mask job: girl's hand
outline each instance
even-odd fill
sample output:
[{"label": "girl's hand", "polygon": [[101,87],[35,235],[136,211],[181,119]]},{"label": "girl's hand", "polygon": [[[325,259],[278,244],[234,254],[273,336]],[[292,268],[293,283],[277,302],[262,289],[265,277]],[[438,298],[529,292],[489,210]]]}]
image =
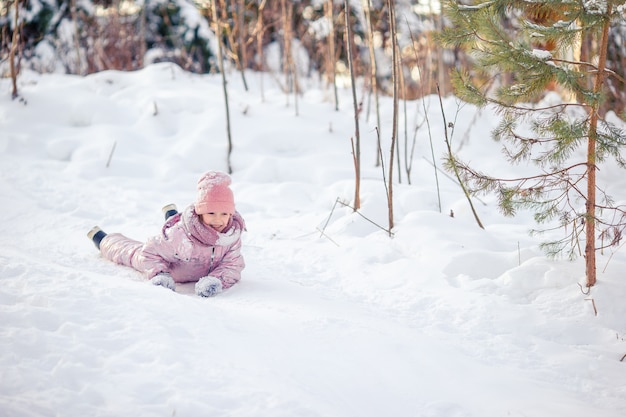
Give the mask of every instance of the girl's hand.
[{"label": "girl's hand", "polygon": [[198,296],[207,297],[211,297],[218,294],[218,293],[222,292],[222,285],[221,281],[217,278],[212,276],[207,276],[200,279],[195,285],[195,291]]},{"label": "girl's hand", "polygon": [[150,282],[154,285],[162,286],[169,289],[173,291],[175,291],[176,288],[176,284],[174,280],[169,273],[162,272],[157,275],[150,280]]}]

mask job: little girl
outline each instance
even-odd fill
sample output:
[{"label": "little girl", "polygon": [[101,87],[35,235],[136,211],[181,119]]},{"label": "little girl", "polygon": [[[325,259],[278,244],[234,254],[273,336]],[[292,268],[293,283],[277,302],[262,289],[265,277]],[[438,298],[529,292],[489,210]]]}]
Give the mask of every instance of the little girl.
[{"label": "little girl", "polygon": [[163,208],[166,213],[166,221],[159,235],[149,238],[144,244],[118,233],[106,234],[97,225],[88,233],[88,237],[94,242],[104,258],[121,265],[129,266],[141,272],[154,284],[175,290],[176,283],[195,282],[195,291],[197,295],[205,297],[213,296],[230,287],[239,281],[245,264],[241,252],[241,235],[245,228],[244,220],[235,210],[233,194],[229,186],[231,182],[231,177],[222,172],[208,171],[198,181],[196,202],[179,214],[172,204]]}]

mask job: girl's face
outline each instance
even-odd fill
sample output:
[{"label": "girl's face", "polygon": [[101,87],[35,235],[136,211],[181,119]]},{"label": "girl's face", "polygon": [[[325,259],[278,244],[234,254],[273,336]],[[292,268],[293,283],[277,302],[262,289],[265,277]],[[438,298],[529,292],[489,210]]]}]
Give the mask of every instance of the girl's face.
[{"label": "girl's face", "polygon": [[210,227],[219,232],[223,231],[229,222],[231,215],[230,213],[222,213],[210,212],[212,213],[201,214],[201,221],[206,225]]}]

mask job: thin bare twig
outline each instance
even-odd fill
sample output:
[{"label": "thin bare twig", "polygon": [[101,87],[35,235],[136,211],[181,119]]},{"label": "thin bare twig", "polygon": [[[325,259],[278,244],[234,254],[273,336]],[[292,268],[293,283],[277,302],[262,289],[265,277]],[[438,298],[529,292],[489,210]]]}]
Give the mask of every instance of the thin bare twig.
[{"label": "thin bare twig", "polygon": [[356,213],[369,222],[375,226],[386,232],[391,236],[393,236],[393,232],[381,226],[367,217],[365,216],[353,207],[348,204],[338,200],[339,204],[343,205],[349,208],[352,208],[355,212]]},{"label": "thin bare twig", "polygon": [[592,298],[587,298],[584,300],[591,301],[592,303],[592,304],[594,311],[594,315],[596,316],[598,315],[598,311],[596,307],[595,300]]},{"label": "thin bare twig", "polygon": [[607,260],[607,261],[603,270],[603,272],[605,272],[608,265],[612,259],[614,254],[618,251],[625,245],[626,245],[626,241],[619,246],[617,250],[613,251]]},{"label": "thin bare twig", "polygon": [[[452,168],[460,186],[469,204],[474,217],[478,225],[481,229],[485,229],[476,211],[474,206],[469,192],[462,181],[458,172],[458,167],[456,163],[452,163]],[[445,113],[439,88],[439,85],[437,85],[437,89],[444,125],[444,136],[445,141],[448,151],[448,158],[453,159],[453,155],[449,138],[448,133],[448,124],[446,120]]]},{"label": "thin bare twig", "polygon": [[[425,157],[423,157],[424,160],[432,166],[438,171],[440,172],[446,177],[456,184],[459,185],[459,183],[456,179],[445,172],[435,165],[429,160]],[[474,196],[474,199],[478,201],[484,205],[484,207],[488,205],[483,200],[476,196]]]},{"label": "thin bare twig", "polygon": [[106,168],[109,168],[110,164],[111,163],[113,154],[116,148],[116,141],[114,141],[113,145],[110,152],[106,165]]},{"label": "thin bare twig", "polygon": [[322,236],[326,238],[338,247],[340,247],[340,245],[336,242],[329,236],[325,233],[325,231],[319,228],[315,228],[320,232],[320,237],[322,237]]},{"label": "thin bare twig", "polygon": [[320,231],[323,234],[319,236],[321,237],[323,235],[325,230],[328,225],[336,207],[340,200],[337,198],[326,221],[323,227]]},{"label": "thin bare twig", "polygon": [[356,209],[349,204],[343,201],[339,198],[337,198],[326,221],[321,229],[317,228],[320,233],[320,237],[324,236],[339,246],[339,245],[330,238],[325,232],[326,229],[338,204],[352,209],[356,213],[364,219],[375,226],[389,234],[389,236],[393,236],[393,233],[389,230],[381,226],[364,215]]},{"label": "thin bare twig", "polygon": [[587,287],[587,291],[585,293],[585,291],[580,283],[577,283],[577,285],[578,285],[580,289],[582,294],[587,295],[589,295],[591,290],[591,288],[589,287]]}]

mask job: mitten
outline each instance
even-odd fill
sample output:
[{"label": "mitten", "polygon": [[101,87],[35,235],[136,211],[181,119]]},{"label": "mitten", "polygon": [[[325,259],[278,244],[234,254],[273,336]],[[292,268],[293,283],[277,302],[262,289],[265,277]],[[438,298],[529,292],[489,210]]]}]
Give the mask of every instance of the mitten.
[{"label": "mitten", "polygon": [[176,283],[175,282],[169,273],[160,273],[154,277],[149,281],[154,285],[162,286],[169,289],[173,291],[175,291],[176,287]]},{"label": "mitten", "polygon": [[198,296],[206,297],[210,297],[222,292],[222,282],[218,278],[211,276],[207,276],[200,279],[195,285],[195,291]]}]

